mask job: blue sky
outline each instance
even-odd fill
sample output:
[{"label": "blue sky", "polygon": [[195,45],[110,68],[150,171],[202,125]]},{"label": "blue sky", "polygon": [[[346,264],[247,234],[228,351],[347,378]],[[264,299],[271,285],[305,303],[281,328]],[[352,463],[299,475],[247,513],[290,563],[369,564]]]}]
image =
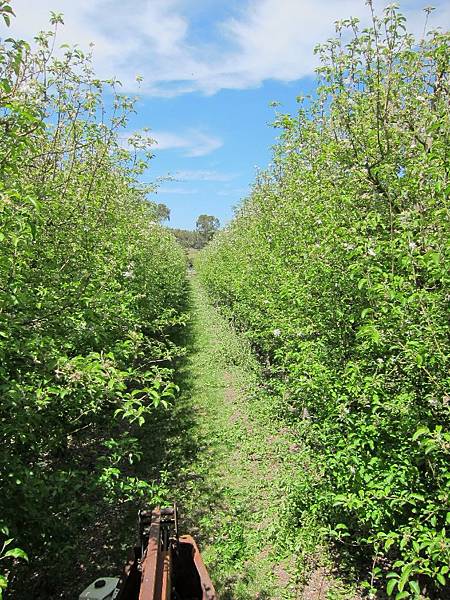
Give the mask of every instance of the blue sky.
[{"label": "blue sky", "polygon": [[[11,0],[17,16],[12,26],[12,34],[29,39],[39,30],[47,28],[50,11],[63,12],[65,24],[59,35],[60,42],[78,43],[84,50],[93,41],[95,69],[100,77],[118,76],[125,92],[139,96],[136,115],[129,124],[130,133],[148,127],[156,141],[155,156],[145,179],[152,180],[169,174],[175,179],[162,183],[154,200],[167,204],[171,210],[171,227],[194,228],[197,215],[204,213],[216,215],[223,224],[232,217],[232,209],[247,193],[255,177],[256,168],[263,168],[270,162],[271,148],[278,132],[269,126],[275,116],[269,102],[279,101],[284,112],[295,112],[296,96],[313,91],[315,60],[312,47],[334,34],[334,20],[356,15],[366,22],[369,14],[363,0],[42,0]],[[412,31],[421,34],[425,15],[421,9],[430,3],[406,0],[400,4]],[[450,3],[439,0],[431,3],[436,8],[431,17],[431,25],[448,28],[450,21]],[[380,11],[385,3],[375,0],[375,8]],[[136,74],[144,77],[141,84],[136,83]]]}]

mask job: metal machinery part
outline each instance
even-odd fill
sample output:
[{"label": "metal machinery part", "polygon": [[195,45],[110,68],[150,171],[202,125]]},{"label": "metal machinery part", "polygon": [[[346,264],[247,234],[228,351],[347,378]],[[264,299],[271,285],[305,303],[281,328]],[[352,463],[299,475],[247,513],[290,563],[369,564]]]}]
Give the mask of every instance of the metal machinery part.
[{"label": "metal machinery part", "polygon": [[81,593],[78,600],[111,600],[114,592],[119,581],[119,578],[104,577],[96,580]]},{"label": "metal machinery part", "polygon": [[109,596],[85,595],[91,592],[95,582],[81,594],[79,600],[206,600],[218,600],[214,589],[194,539],[189,535],[178,536],[178,518],[176,506],[172,508],[157,508],[153,510],[143,510],[139,512],[139,544],[134,547],[133,553],[125,568],[123,573]]}]

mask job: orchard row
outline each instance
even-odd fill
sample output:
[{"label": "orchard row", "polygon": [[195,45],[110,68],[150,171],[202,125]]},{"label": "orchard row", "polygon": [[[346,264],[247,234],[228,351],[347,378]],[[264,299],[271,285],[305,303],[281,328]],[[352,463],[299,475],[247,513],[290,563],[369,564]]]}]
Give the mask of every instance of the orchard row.
[{"label": "orchard row", "polygon": [[316,92],[312,98],[299,98],[298,115],[277,114],[276,124],[282,132],[269,169],[260,173],[249,198],[242,204],[231,224],[203,251],[199,264],[200,275],[214,301],[249,338],[268,370],[266,385],[279,400],[309,451],[305,468],[289,482],[291,526],[299,531],[311,523],[348,556],[369,569],[367,586],[371,595],[385,585],[389,594],[401,598],[439,597],[447,583],[450,560],[450,459],[449,326],[449,173],[448,150],[450,129],[448,72],[450,35],[432,30],[419,40],[406,32],[404,17],[391,6],[365,30],[354,19],[337,24],[337,37],[317,49],[320,59]]}]

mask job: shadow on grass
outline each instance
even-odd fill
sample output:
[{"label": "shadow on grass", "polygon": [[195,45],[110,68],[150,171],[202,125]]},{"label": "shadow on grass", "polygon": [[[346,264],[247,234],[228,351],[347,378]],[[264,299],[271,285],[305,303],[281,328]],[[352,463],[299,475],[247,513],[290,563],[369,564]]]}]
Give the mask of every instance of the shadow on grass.
[{"label": "shadow on grass", "polygon": [[[167,489],[167,503],[177,502],[180,516],[180,534],[189,533],[195,536],[200,545],[202,541],[202,531],[199,525],[200,521],[216,510],[224,506],[222,495],[207,478],[207,471],[198,465],[214,459],[207,454],[211,449],[211,441],[198,424],[204,417],[195,403],[195,395],[199,390],[192,367],[200,350],[200,342],[196,334],[196,324],[192,320],[183,331],[177,342],[186,348],[186,354],[177,364],[175,382],[181,390],[175,404],[166,411],[159,411],[155,419],[145,427],[145,432],[141,439],[145,458],[140,462],[141,477],[148,480],[159,476],[161,482]],[[196,314],[191,305],[190,313],[195,320]],[[166,481],[163,474],[167,474]]]}]

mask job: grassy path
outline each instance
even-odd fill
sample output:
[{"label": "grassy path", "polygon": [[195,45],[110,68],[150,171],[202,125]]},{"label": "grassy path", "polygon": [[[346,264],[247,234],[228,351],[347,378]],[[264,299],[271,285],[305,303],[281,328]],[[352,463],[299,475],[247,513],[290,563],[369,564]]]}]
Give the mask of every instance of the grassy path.
[{"label": "grassy path", "polygon": [[175,410],[172,423],[188,424],[171,439],[180,441],[169,448],[168,465],[177,478],[172,484],[186,527],[198,538],[205,559],[222,600],[275,599],[285,600],[295,596],[295,586],[289,574],[292,565],[277,554],[274,545],[283,511],[283,498],[279,496],[283,463],[295,461],[295,446],[287,430],[278,429],[273,416],[264,404],[251,395],[251,389],[256,387],[257,365],[248,349],[214,308],[208,304],[197,280],[192,277],[192,314],[191,349],[183,367],[182,377],[184,393]]},{"label": "grassy path", "polygon": [[[191,533],[198,542],[220,600],[356,600],[335,575],[330,575],[330,565],[324,569],[324,555],[316,555],[317,530],[305,523],[289,528],[286,519],[290,504],[287,495],[295,485],[296,475],[307,469],[308,459],[299,446],[290,427],[277,416],[276,398],[261,388],[260,368],[245,341],[209,303],[195,275],[191,280],[191,320],[185,342],[187,353],[178,370],[179,397],[169,412],[161,406],[142,427],[135,426],[130,433],[141,441],[142,459],[129,467],[131,477],[138,477],[146,486],[140,498],[132,490],[122,499],[92,507],[91,513],[85,515],[85,524],[74,531],[74,544],[64,546],[66,557],[34,564],[18,578],[17,589],[12,589],[12,597],[22,600],[31,596],[38,599],[76,598],[84,587],[100,576],[116,576],[121,572],[125,558],[134,538],[137,507],[148,505],[147,488],[153,505],[169,505],[176,500],[180,509],[181,533]],[[309,578],[305,587],[299,579],[299,568]],[[87,497],[80,504],[81,508],[92,504]]]}]

